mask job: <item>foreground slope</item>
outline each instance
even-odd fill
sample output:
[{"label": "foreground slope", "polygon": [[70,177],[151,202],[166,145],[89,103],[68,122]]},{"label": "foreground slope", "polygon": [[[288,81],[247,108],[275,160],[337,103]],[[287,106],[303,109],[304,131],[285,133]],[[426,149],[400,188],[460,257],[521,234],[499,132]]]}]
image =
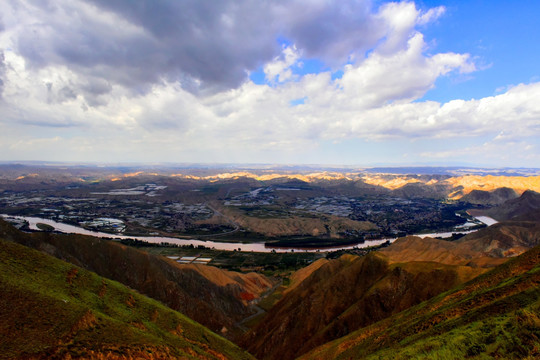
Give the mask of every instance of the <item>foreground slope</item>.
[{"label": "foreground slope", "polygon": [[22,245],[0,240],[0,359],[26,358],[31,359],[67,359],[72,358],[101,359],[251,359],[249,354],[181,314],[116,282],[105,279],[95,274]]},{"label": "foreground slope", "polygon": [[464,237],[457,241],[450,241],[412,236],[396,240],[392,245],[378,252],[364,257],[346,256],[323,263],[294,285],[250,333],[245,335],[241,343],[253,354],[262,359],[291,359],[309,351],[315,347],[386,318],[463,283],[516,256],[540,244],[540,223],[530,222],[508,222],[494,225]]},{"label": "foreground slope", "polygon": [[115,242],[87,236],[70,234],[35,233],[31,234],[20,232],[0,219],[0,237],[37,249],[108,278],[118,281],[148,296],[158,300],[215,331],[231,337],[235,337],[236,323],[252,313],[252,309],[242,297],[249,293],[249,298],[258,296],[273,285],[272,281],[260,274],[244,274],[227,271],[203,265],[181,265],[164,257],[152,255],[136,249]]},{"label": "foreground slope", "polygon": [[382,358],[403,359],[460,359],[465,358],[478,359],[493,358],[516,359],[539,359],[540,352],[540,246],[535,248],[503,264],[459,287],[384,320],[354,332],[344,337],[316,349],[301,358],[304,359],[378,359]]},{"label": "foreground slope", "polygon": [[385,318],[453,287],[483,272],[484,269],[439,264],[432,262],[415,262],[400,264],[391,264],[385,255],[375,253],[371,253],[364,257],[345,255],[338,259],[329,261],[323,264],[283,297],[252,330],[242,338],[241,344],[259,359],[292,359],[322,344],[345,335],[354,330]]}]

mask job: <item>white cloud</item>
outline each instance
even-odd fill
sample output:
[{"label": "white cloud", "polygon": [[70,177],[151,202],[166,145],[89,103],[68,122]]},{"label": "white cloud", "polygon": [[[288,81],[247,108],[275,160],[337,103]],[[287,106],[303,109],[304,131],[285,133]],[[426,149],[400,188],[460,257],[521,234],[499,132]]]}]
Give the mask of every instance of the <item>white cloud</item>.
[{"label": "white cloud", "polygon": [[425,45],[421,33],[417,33],[408,40],[406,48],[395,52],[389,55],[383,55],[376,51],[371,54],[366,60],[358,65],[349,65],[345,67],[345,72],[342,79],[338,83],[344,90],[348,99],[356,102],[359,107],[374,107],[383,105],[390,102],[409,102],[421,97],[434,86],[435,81],[438,77],[456,69],[462,72],[469,72],[474,70],[474,64],[471,63],[467,54],[454,54],[450,53],[438,54],[427,58],[423,53]]},{"label": "white cloud", "polygon": [[279,57],[274,58],[272,62],[267,63],[264,67],[264,73],[267,81],[271,83],[281,83],[292,79],[293,75],[291,67],[297,63],[300,57],[296,48],[296,46],[287,46],[283,48],[282,55]]},{"label": "white cloud", "polygon": [[423,13],[419,16],[417,20],[417,24],[422,25],[424,25],[436,20],[440,17],[445,13],[446,9],[444,6],[437,6],[439,7],[429,9],[427,12]]},{"label": "white cloud", "polygon": [[[351,3],[350,8],[321,2],[305,11],[305,18],[285,11],[302,5],[298,2],[274,5],[267,12],[283,16],[271,31],[262,35],[262,55],[253,54],[238,68],[231,65],[232,78],[207,78],[198,73],[206,68],[191,68],[186,59],[169,68],[163,65],[181,50],[170,53],[162,49],[173,43],[155,38],[159,31],[172,30],[171,36],[181,34],[174,24],[166,21],[162,28],[126,6],[116,9],[114,4],[62,2],[52,10],[25,0],[18,6],[0,5],[1,10],[10,10],[14,16],[5,20],[6,31],[0,33],[0,48],[4,49],[0,111],[0,152],[5,159],[53,157],[85,160],[252,161],[286,160],[289,154],[317,153],[320,142],[363,141],[388,141],[389,147],[396,138],[413,141],[494,138],[490,146],[469,146],[464,149],[479,151],[486,149],[495,154],[510,148],[510,142],[521,144],[518,151],[509,152],[530,162],[538,152],[538,144],[530,141],[518,142],[524,137],[540,137],[540,83],[520,84],[492,97],[468,100],[457,99],[443,103],[421,100],[440,77],[471,73],[477,70],[471,55],[450,52],[430,54],[418,26],[424,26],[443,15],[445,9],[440,7],[421,12],[410,2],[388,3],[374,13],[367,2]],[[227,64],[257,50],[252,38],[263,29],[257,24],[240,24],[242,14],[255,4],[245,1],[235,10],[226,6],[218,15],[219,27],[208,29],[213,23],[198,24],[200,31],[221,32],[225,28],[253,32],[245,38],[240,34],[232,49],[227,39],[215,49]],[[303,57],[316,55],[344,72],[341,78],[333,80],[331,71],[305,75],[295,72]],[[196,48],[195,42],[179,42],[181,46],[193,46],[208,64],[208,72],[227,70],[218,57],[207,56],[213,41]],[[310,43],[317,39],[307,35],[320,19],[345,22],[338,30],[324,29],[320,44]],[[258,85],[244,78],[240,83],[237,75],[261,65],[269,84]],[[275,30],[280,27],[296,41],[276,54],[268,38],[275,42]],[[467,154],[458,149],[429,153],[416,150],[416,156],[444,159]],[[204,83],[221,83],[219,91],[204,92],[190,91]],[[36,39],[30,41],[28,27],[37,30]],[[291,100],[305,99],[303,104],[291,106]],[[131,43],[142,40],[142,49],[136,49]],[[43,19],[43,13],[52,14],[52,20]],[[94,43],[99,54],[90,55]],[[72,38],[59,33],[74,31]],[[244,40],[248,49],[238,50]],[[258,14],[247,22],[259,21]],[[76,38],[72,45],[63,42]],[[100,29],[87,34],[94,26]],[[90,59],[79,58],[87,53]],[[400,157],[404,152],[394,149]]]},{"label": "white cloud", "polygon": [[385,40],[378,49],[379,52],[383,54],[389,54],[401,50],[406,44],[418,20],[419,13],[414,3],[401,2],[399,3],[390,3],[383,5],[378,15],[385,25],[387,27]]}]

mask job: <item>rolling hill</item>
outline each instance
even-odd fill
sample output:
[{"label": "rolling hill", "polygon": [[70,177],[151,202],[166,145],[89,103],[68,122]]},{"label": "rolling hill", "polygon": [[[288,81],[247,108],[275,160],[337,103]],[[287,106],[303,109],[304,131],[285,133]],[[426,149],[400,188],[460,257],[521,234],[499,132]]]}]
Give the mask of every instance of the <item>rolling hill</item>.
[{"label": "rolling hill", "polygon": [[535,246],[540,244],[540,222],[512,221],[494,224],[489,227],[467,235],[460,239],[452,242],[440,239],[422,238],[415,236],[410,236],[398,239],[389,247],[381,250],[393,262],[424,261],[434,261],[445,264],[454,265],[463,265],[488,267],[500,264],[509,257],[516,256]]},{"label": "rolling hill", "polygon": [[235,345],[179,313],[168,308],[159,302],[148,298],[117,282],[106,279],[86,270],[24,246],[0,239],[0,359],[222,359],[253,359],[250,355]]},{"label": "rolling hill", "polygon": [[250,298],[257,298],[275,283],[261,274],[241,274],[203,265],[182,265],[164,257],[149,254],[116,242],[82,235],[69,234],[35,233],[31,234],[20,232],[8,224],[0,220],[0,238],[13,241],[39,250],[110,279],[118,281],[154,299],[158,300],[215,331],[232,338],[238,335],[236,323],[248,316],[254,311],[245,299],[248,293]]},{"label": "rolling hill", "polygon": [[540,193],[529,190],[523,193],[520,197],[506,202],[496,207],[489,209],[486,214],[500,221],[507,220],[540,221]]},{"label": "rolling hill", "polygon": [[492,191],[488,191],[477,189],[473,190],[459,200],[468,202],[473,204],[490,205],[498,205],[504,203],[504,202],[518,197],[517,193],[511,188],[502,187],[496,189]]},{"label": "rolling hill", "polygon": [[[292,215],[282,218],[261,218],[250,216],[246,216],[236,209],[229,208],[215,204],[213,206],[242,228],[270,237],[281,236],[306,235],[311,236],[328,233],[328,236],[337,238],[339,233],[348,230],[365,231],[377,228],[375,224],[367,221],[356,221],[348,218],[337,216],[327,215],[320,217],[304,217]],[[211,219],[206,222],[211,223],[213,219]],[[206,223],[203,221],[199,223]]]}]

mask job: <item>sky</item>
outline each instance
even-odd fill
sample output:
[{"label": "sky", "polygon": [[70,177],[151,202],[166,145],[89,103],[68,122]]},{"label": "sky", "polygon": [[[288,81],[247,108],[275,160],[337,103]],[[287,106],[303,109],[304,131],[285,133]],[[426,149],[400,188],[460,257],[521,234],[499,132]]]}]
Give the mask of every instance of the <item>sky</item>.
[{"label": "sky", "polygon": [[387,165],[427,165],[513,167],[540,167],[540,21],[540,0],[405,1],[397,2],[367,0],[313,1],[208,0],[4,0],[0,2],[0,161],[125,162],[321,164],[364,166]]}]

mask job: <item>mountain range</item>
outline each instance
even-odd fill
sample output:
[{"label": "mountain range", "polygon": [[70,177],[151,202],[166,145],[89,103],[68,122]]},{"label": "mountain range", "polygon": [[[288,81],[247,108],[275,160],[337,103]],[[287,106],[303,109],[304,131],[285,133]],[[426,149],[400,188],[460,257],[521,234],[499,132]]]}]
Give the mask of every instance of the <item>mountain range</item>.
[{"label": "mountain range", "polygon": [[264,166],[260,167],[175,167],[143,167],[78,166],[5,164],[0,166],[0,190],[19,190],[38,185],[43,189],[55,187],[62,184],[74,186],[93,184],[100,182],[119,182],[129,186],[130,179],[144,180],[150,182],[160,179],[170,181],[195,181],[213,183],[232,181],[246,181],[261,185],[270,185],[294,181],[306,184],[327,186],[331,184],[348,187],[356,194],[383,193],[393,193],[397,195],[460,199],[465,198],[473,203],[492,204],[500,204],[529,190],[540,192],[540,172],[536,169],[505,169],[501,170],[466,168],[359,168],[289,167]]}]

